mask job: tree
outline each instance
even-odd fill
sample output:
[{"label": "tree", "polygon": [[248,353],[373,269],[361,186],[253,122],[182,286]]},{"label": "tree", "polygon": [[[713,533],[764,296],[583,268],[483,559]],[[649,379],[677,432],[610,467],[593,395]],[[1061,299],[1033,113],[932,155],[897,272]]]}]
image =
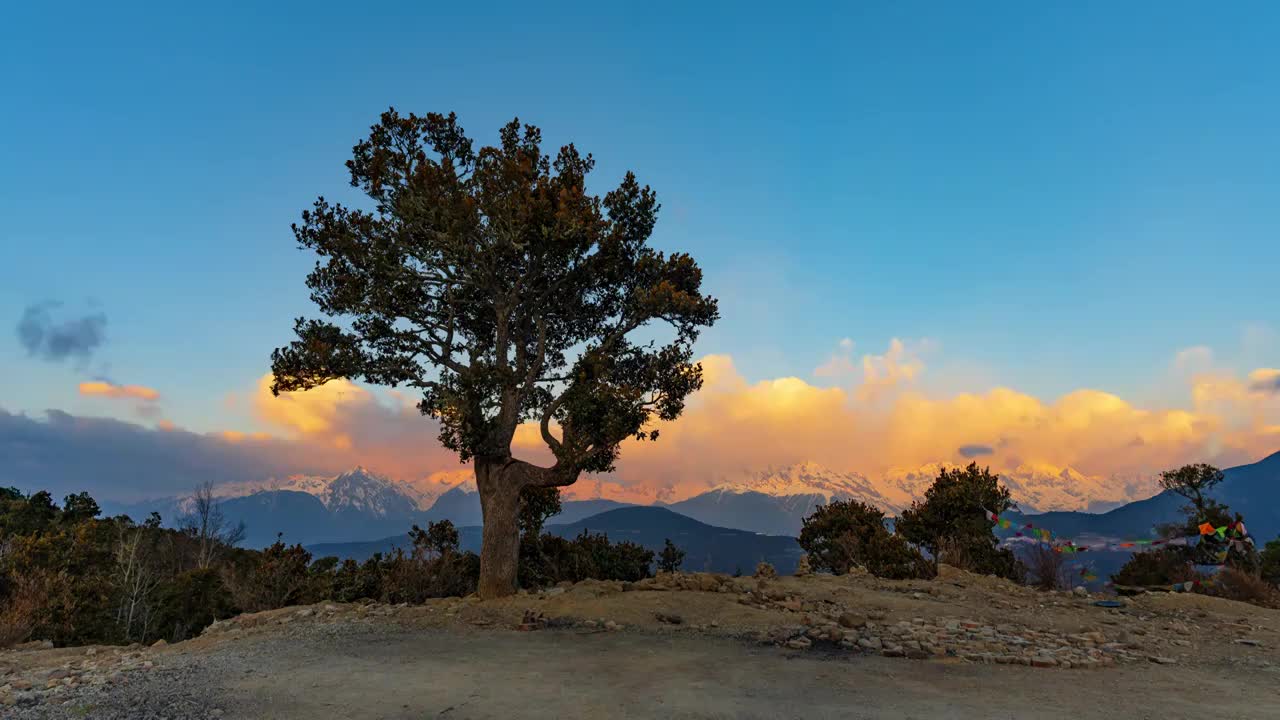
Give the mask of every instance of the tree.
[{"label": "tree", "polygon": [[70,494],[65,496],[61,520],[72,524],[97,517],[101,512],[99,505],[86,491],[76,494]]},{"label": "tree", "polygon": [[[701,293],[701,271],[690,255],[658,252],[646,245],[660,210],[654,193],[630,173],[603,198],[586,193],[586,180],[595,162],[568,144],[553,159],[542,152],[540,130],[513,120],[501,129],[499,146],[476,150],[453,115],[402,116],[393,109],[384,113],[347,162],[351,183],[369,197],[370,209],[350,208],[319,198],[293,229],[298,243],[321,257],[306,282],[324,320],[296,320],[296,340],[272,353],[273,393],[306,390],[341,377],[420,391],[420,410],[438,421],[440,443],[473,465],[484,516],[479,594],[487,599],[516,592],[519,499],[525,487],[554,488],[572,485],[582,473],[613,470],[622,440],[656,440],[652,419],[673,420],[702,381],[701,367],[692,361],[692,346],[700,331],[718,319],[716,300]],[[543,467],[513,456],[512,441],[519,424],[534,421],[555,462]],[[655,325],[667,330],[636,339],[635,332]]]},{"label": "tree", "polygon": [[1021,581],[1024,573],[1010,551],[999,550],[987,512],[1001,514],[1014,507],[1009,491],[999,483],[998,476],[991,474],[989,468],[979,468],[975,462],[964,468],[942,468],[938,477],[926,492],[923,502],[917,500],[901,515],[896,524],[896,531],[908,541],[926,549],[934,558],[936,566],[947,552],[965,559],[966,569]]},{"label": "tree", "polygon": [[210,481],[197,486],[192,497],[193,509],[191,514],[183,520],[183,530],[197,541],[195,566],[200,569],[208,568],[223,549],[233,547],[243,540],[245,533],[245,526],[243,522],[233,526],[226,519],[213,492],[213,485]]},{"label": "tree", "polygon": [[660,571],[671,573],[677,572],[686,554],[687,553],[674,545],[669,538],[665,538],[664,547],[658,558],[658,567]]},{"label": "tree", "polygon": [[838,500],[818,507],[812,515],[805,518],[798,542],[808,555],[814,568],[827,570],[838,575],[846,574],[855,567],[860,567],[877,576],[897,579],[931,577],[936,573],[918,551],[908,545],[903,538],[888,531],[883,511],[857,500],[843,501]]},{"label": "tree", "polygon": [[1197,518],[1204,518],[1217,504],[1207,497],[1207,493],[1223,481],[1225,476],[1222,471],[1213,466],[1205,464],[1191,464],[1177,469],[1162,472],[1158,483],[1162,489],[1179,495],[1188,500],[1190,504],[1183,510],[1187,515]]},{"label": "tree", "polygon": [[1280,586],[1280,539],[1268,541],[1260,555],[1260,575],[1262,579],[1276,586]]}]

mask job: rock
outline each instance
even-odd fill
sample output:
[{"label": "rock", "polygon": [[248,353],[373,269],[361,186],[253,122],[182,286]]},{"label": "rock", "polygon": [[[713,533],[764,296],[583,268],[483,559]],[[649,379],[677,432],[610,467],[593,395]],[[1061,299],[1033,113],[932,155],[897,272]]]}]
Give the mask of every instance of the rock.
[{"label": "rock", "polygon": [[811,575],[813,571],[810,562],[808,554],[804,554],[799,557],[794,575],[799,577]]},{"label": "rock", "polygon": [[1059,664],[1057,660],[1051,657],[1045,656],[1036,656],[1031,659],[1031,665],[1034,667],[1044,668],[1057,667]]},{"label": "rock", "polygon": [[28,680],[21,678],[16,678],[9,683],[14,690],[23,691],[31,689],[32,683]]},{"label": "rock", "polygon": [[1262,644],[1261,642],[1255,639],[1245,638],[1234,639],[1234,643],[1238,644],[1256,647],[1260,647]]},{"label": "rock", "polygon": [[839,625],[846,628],[859,628],[864,627],[867,623],[867,619],[860,615],[849,612],[845,612],[840,615],[838,619]]},{"label": "rock", "polygon": [[1083,586],[1077,586],[1071,591],[1075,596],[1085,598],[1089,597],[1089,591]]},{"label": "rock", "polygon": [[915,649],[914,648],[906,650],[906,658],[911,659],[922,660],[930,657],[930,653],[922,649]]},{"label": "rock", "polygon": [[865,649],[876,651],[882,649],[883,645],[882,640],[877,637],[869,637],[865,638],[859,639],[857,645]]},{"label": "rock", "polygon": [[610,620],[604,623],[605,630],[615,631],[620,630],[624,627],[614,621]]},{"label": "rock", "polygon": [[1148,656],[1148,661],[1159,664],[1177,664],[1175,659],[1163,656]]},{"label": "rock", "polygon": [[551,588],[547,589],[543,594],[548,597],[553,597],[562,594],[566,592],[566,588],[558,585],[558,586]]},{"label": "rock", "polygon": [[86,649],[86,656],[93,656],[97,654],[98,650],[94,647],[90,647]]},{"label": "rock", "polygon": [[683,624],[684,621],[681,615],[675,614],[664,613],[658,612],[660,613],[655,613],[655,617],[659,622],[676,625]]},{"label": "rock", "polygon": [[163,639],[160,639],[151,645],[151,648],[156,649],[164,648],[168,645],[167,641]]},{"label": "rock", "polygon": [[885,647],[881,652],[882,656],[887,657],[905,657],[905,651],[899,647]]},{"label": "rock", "polygon": [[0,693],[0,705],[7,706],[14,706],[17,702],[16,696],[14,694],[6,692],[7,693]]},{"label": "rock", "polygon": [[296,617],[303,618],[310,617],[315,612],[310,608],[303,608],[295,613]]},{"label": "rock", "polygon": [[793,649],[806,649],[810,647],[812,643],[808,638],[802,637],[790,639],[786,642],[786,646]]}]

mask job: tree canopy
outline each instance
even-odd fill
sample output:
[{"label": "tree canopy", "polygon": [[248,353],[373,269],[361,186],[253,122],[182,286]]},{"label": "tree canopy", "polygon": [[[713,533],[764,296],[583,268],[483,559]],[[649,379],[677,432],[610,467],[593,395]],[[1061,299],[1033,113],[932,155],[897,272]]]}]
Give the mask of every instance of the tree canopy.
[{"label": "tree canopy", "polygon": [[[367,196],[367,207],[350,207],[319,198],[292,229],[299,244],[320,256],[306,283],[323,319],[297,319],[296,340],[272,353],[273,392],[304,390],[341,377],[420,391],[420,410],[439,421],[439,443],[474,463],[486,522],[485,547],[497,547],[514,563],[516,498],[525,487],[558,487],[574,483],[581,473],[612,471],[624,439],[656,440],[652,419],[674,420],[702,381],[700,366],[692,361],[693,342],[718,316],[716,300],[701,293],[702,271],[689,255],[661,252],[648,245],[660,209],[654,192],[628,171],[619,186],[599,198],[585,187],[595,161],[569,143],[552,156],[543,153],[540,129],[514,119],[500,130],[498,145],[476,149],[453,114],[402,115],[391,108],[355,147],[347,165],[351,184]],[[533,422],[556,461],[547,468],[512,457],[512,439],[522,422]],[[514,592],[514,567],[499,584]],[[496,557],[486,550],[481,561],[492,566]],[[651,325],[642,340],[632,334]],[[482,581],[482,594],[496,587]]]}]

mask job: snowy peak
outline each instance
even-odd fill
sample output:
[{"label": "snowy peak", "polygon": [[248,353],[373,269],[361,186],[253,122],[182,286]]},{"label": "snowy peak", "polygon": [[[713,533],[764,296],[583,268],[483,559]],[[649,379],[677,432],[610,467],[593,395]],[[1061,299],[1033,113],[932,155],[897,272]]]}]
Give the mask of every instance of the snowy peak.
[{"label": "snowy peak", "polygon": [[719,485],[711,489],[712,493],[737,493],[754,492],[774,497],[819,496],[826,502],[833,500],[858,500],[888,510],[896,511],[900,508],[899,504],[879,491],[874,484],[863,475],[852,472],[837,472],[813,462],[803,462],[779,468],[768,467],[761,471],[747,472],[732,482]]},{"label": "snowy peak", "polygon": [[422,498],[418,492],[409,485],[392,481],[384,477],[374,474],[362,467],[358,467],[334,478],[318,497],[330,512],[352,511],[382,517],[412,513],[419,509]]}]

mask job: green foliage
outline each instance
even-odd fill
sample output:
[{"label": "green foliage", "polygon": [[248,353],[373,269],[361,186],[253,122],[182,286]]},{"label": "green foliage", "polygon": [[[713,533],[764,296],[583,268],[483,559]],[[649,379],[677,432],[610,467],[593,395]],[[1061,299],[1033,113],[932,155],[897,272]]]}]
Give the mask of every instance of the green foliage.
[{"label": "green foliage", "polygon": [[664,542],[664,547],[658,557],[658,567],[660,571],[672,573],[678,570],[686,554],[685,552],[674,545],[668,537]]},{"label": "green foliage", "polygon": [[[647,246],[659,207],[653,192],[628,173],[619,187],[601,199],[585,191],[595,161],[568,144],[553,158],[543,153],[541,131],[514,120],[500,130],[500,145],[475,149],[454,115],[402,116],[393,109],[384,113],[347,162],[352,184],[368,196],[371,211],[348,208],[320,198],[293,229],[298,243],[322,258],[306,281],[321,313],[343,323],[298,320],[298,340],[272,354],[273,391],[307,389],[341,376],[422,390],[421,409],[439,419],[441,444],[466,457],[510,458],[513,429],[522,420],[556,421],[563,437],[548,441],[563,471],[608,471],[623,439],[649,436],[641,429],[651,416],[673,419],[702,380],[699,367],[690,361],[697,332],[717,319],[716,301],[700,294],[701,271],[688,255],[660,253]],[[656,321],[675,328],[675,341],[657,348],[628,340],[629,333]]]},{"label": "green foliage", "polygon": [[540,535],[547,520],[563,511],[560,489],[556,487],[544,488],[533,486],[527,486],[521,492],[520,505],[518,521],[521,537],[536,537]]},{"label": "green foliage", "polygon": [[1136,553],[1111,578],[1116,585],[1131,586],[1163,586],[1195,579],[1191,554],[1187,548],[1179,546],[1168,546]]},{"label": "green foliage", "polygon": [[1260,555],[1260,566],[1259,570],[1261,578],[1273,585],[1280,586],[1280,539],[1268,541]]},{"label": "green foliage", "polygon": [[1190,502],[1183,510],[1188,516],[1206,518],[1212,501],[1206,495],[1224,480],[1225,476],[1218,468],[1205,464],[1192,464],[1177,469],[1162,472],[1158,483],[1162,489],[1178,494]]},{"label": "green foliage", "polygon": [[233,616],[238,610],[218,570],[213,568],[192,569],[177,575],[163,587],[160,596],[159,608],[155,625],[159,636],[173,642],[181,641],[197,635],[213,621]]},{"label": "green foliage", "polygon": [[809,556],[813,568],[830,571],[838,575],[848,573],[853,567],[860,567],[877,576],[897,579],[934,577],[934,569],[918,551],[908,545],[903,538],[888,531],[883,511],[861,502],[837,500],[817,508],[813,514],[803,520],[799,543]]},{"label": "green foliage", "polygon": [[896,532],[910,542],[927,550],[934,558],[936,563],[946,560],[969,571],[1000,576],[1015,581],[1021,581],[1026,573],[1011,551],[999,549],[986,511],[1000,514],[1014,507],[1009,492],[987,468],[979,468],[975,462],[964,468],[941,469],[938,477],[926,492],[923,502],[918,500],[897,519]]},{"label": "green foliage", "polygon": [[521,583],[528,587],[542,587],[564,581],[577,582],[588,579],[635,581],[650,576],[650,569],[654,559],[654,552],[628,541],[612,543],[605,534],[593,534],[584,530],[576,539],[568,540],[552,534],[544,534],[534,543],[531,538],[522,542]]},{"label": "green foliage", "polygon": [[299,602],[303,596],[311,579],[309,569],[312,555],[300,545],[286,546],[280,538],[275,543],[259,553],[245,555],[234,564],[230,574],[233,579],[232,588],[237,604],[246,611],[253,612],[281,607]]}]

